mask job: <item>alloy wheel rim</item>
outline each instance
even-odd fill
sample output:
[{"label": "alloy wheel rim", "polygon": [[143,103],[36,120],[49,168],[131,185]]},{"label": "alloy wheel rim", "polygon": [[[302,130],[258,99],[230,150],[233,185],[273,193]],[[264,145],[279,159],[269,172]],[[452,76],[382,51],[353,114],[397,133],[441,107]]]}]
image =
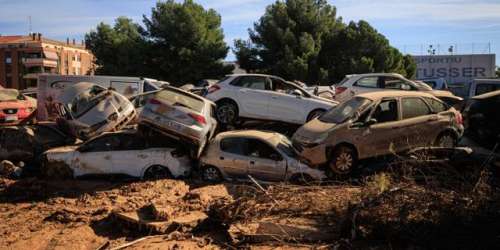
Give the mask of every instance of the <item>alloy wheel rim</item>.
[{"label": "alloy wheel rim", "polygon": [[234,117],[234,113],[233,109],[229,106],[228,105],[224,105],[218,109],[217,115],[220,121],[226,123],[233,119]]},{"label": "alloy wheel rim", "polygon": [[218,174],[216,169],[212,168],[209,168],[205,170],[205,179],[207,180],[214,181],[212,180],[217,180],[218,178]]},{"label": "alloy wheel rim", "polygon": [[339,171],[345,172],[351,169],[353,161],[352,156],[348,153],[344,153],[346,152],[342,153],[336,158],[335,165],[336,169],[341,170]]}]

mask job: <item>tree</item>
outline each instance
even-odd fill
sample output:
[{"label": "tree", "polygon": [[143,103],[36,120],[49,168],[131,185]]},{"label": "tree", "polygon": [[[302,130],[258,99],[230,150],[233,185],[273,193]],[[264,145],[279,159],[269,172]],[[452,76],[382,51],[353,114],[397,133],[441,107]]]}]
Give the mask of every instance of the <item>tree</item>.
[{"label": "tree", "polygon": [[147,44],[142,35],[144,31],[141,26],[133,22],[132,20],[125,17],[119,17],[115,20],[115,24],[112,28],[109,24],[100,23],[95,30],[90,31],[85,37],[87,48],[91,50],[95,56],[97,65],[96,74],[117,75],[129,76],[142,75],[146,66],[143,54],[147,47]]},{"label": "tree", "polygon": [[148,55],[151,61],[151,68],[155,68],[154,77],[180,84],[195,81],[206,78],[219,78],[229,73],[233,70],[233,66],[228,66],[223,64],[223,60],[227,55],[229,48],[224,41],[224,36],[221,27],[221,19],[217,12],[212,9],[206,10],[200,5],[195,3],[191,0],[187,0],[182,3],[177,3],[173,0],[169,0],[165,2],[158,2],[153,10],[150,18],[144,16],[144,21],[147,31],[147,37],[151,44],[151,51]]},{"label": "tree", "polygon": [[299,80],[311,83],[328,83],[335,82],[343,78],[346,74],[376,72],[396,72],[410,77],[415,74],[416,66],[410,56],[404,56],[395,48],[390,45],[388,40],[365,21],[351,22],[347,25],[343,24],[341,17],[337,17],[335,7],[328,4],[326,0],[288,0],[284,1],[278,1],[267,7],[265,13],[249,32],[250,41],[235,40],[234,52],[242,68],[253,71],[274,74],[293,80]]},{"label": "tree", "polygon": [[498,66],[497,65],[495,73],[496,77],[496,78],[500,78],[500,67]]}]

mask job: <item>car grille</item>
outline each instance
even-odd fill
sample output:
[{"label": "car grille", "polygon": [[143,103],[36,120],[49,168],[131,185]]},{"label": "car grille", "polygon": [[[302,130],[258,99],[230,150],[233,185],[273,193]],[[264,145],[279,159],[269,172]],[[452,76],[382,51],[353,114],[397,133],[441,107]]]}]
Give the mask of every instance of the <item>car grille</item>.
[{"label": "car grille", "polygon": [[2,111],[6,114],[16,114],[18,110],[16,109],[5,109]]}]

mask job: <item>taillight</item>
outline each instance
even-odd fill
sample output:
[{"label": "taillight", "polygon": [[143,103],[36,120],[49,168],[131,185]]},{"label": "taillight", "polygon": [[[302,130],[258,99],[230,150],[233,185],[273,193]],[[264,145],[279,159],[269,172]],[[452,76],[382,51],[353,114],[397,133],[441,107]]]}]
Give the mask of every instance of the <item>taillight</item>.
[{"label": "taillight", "polygon": [[221,87],[219,85],[215,84],[211,86],[208,88],[208,93],[212,93],[220,89]]},{"label": "taillight", "polygon": [[346,89],[347,91],[347,87],[336,87],[335,90],[335,94],[337,95],[343,93]]},{"label": "taillight", "polygon": [[150,104],[159,105],[162,103],[160,101],[153,98],[152,97],[149,101]]},{"label": "taillight", "polygon": [[197,123],[202,124],[206,124],[206,120],[205,117],[197,114],[191,113],[187,114],[197,122]]},{"label": "taillight", "polygon": [[457,123],[462,125],[463,123],[463,117],[461,113],[457,112],[456,117],[456,121]]}]

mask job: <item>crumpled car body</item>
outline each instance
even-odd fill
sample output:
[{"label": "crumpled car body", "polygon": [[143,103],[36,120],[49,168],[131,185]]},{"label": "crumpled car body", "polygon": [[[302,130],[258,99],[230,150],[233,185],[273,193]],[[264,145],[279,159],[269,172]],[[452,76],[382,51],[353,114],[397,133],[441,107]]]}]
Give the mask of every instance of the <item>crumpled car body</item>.
[{"label": "crumpled car body", "polygon": [[70,176],[63,177],[77,177],[87,175],[101,175],[118,174],[141,178],[150,177],[156,177],[151,175],[154,171],[163,170],[163,173],[167,173],[164,177],[180,177],[189,176],[191,169],[191,162],[186,152],[176,148],[174,144],[168,144],[163,140],[147,139],[133,131],[121,131],[115,132],[105,133],[86,142],[81,145],[55,148],[46,151],[43,155],[42,172],[49,177],[55,176],[59,176],[61,172],[70,173]]},{"label": "crumpled car body", "polygon": [[464,122],[466,129],[466,134],[483,146],[490,147],[494,146],[499,141],[497,136],[500,136],[500,90],[491,92],[473,97],[468,100],[463,112],[464,116]]},{"label": "crumpled car body", "polygon": [[62,128],[70,134],[81,139],[86,140],[105,132],[116,131],[120,130],[133,121],[136,114],[133,104],[126,98],[120,94],[114,91],[105,89],[98,85],[92,83],[83,82],[68,86],[58,100],[62,104],[59,108],[59,117],[58,122]]},{"label": "crumpled car body", "polygon": [[320,181],[327,178],[321,170],[311,168],[298,160],[291,144],[287,137],[278,133],[253,130],[246,130],[244,131],[231,131],[218,134],[210,144],[200,160],[203,179],[210,181],[216,181],[217,174],[221,179],[234,180],[248,180],[248,175],[262,182],[273,182],[296,181],[303,179],[310,181]]},{"label": "crumpled car body", "polygon": [[[313,166],[327,165],[334,170],[342,170],[349,171],[356,166],[356,161],[379,156],[388,155],[409,150],[413,148],[434,145],[453,147],[463,134],[462,116],[458,111],[429,94],[413,91],[384,91],[382,92],[372,92],[358,95],[298,129],[292,138],[294,147],[302,159]],[[343,169],[336,169],[339,165]]]},{"label": "crumpled car body", "polygon": [[15,162],[23,161],[28,168],[38,164],[39,156],[45,151],[54,147],[58,147],[75,143],[76,139],[68,136],[59,130],[54,123],[40,123],[32,125],[24,125],[0,127],[0,159]]},{"label": "crumpled car body", "polygon": [[21,123],[26,120],[31,118],[33,113],[36,109],[36,100],[32,98],[19,93],[19,91],[15,89],[0,89],[0,125],[13,125]]},{"label": "crumpled car body", "polygon": [[163,90],[159,91],[152,97],[148,99],[139,116],[139,122],[141,130],[151,129],[172,138],[181,140],[181,141],[193,146],[193,154],[196,158],[200,156],[205,146],[215,133],[217,123],[213,115],[215,108],[215,104],[208,100],[188,92],[172,87],[165,87]]}]

